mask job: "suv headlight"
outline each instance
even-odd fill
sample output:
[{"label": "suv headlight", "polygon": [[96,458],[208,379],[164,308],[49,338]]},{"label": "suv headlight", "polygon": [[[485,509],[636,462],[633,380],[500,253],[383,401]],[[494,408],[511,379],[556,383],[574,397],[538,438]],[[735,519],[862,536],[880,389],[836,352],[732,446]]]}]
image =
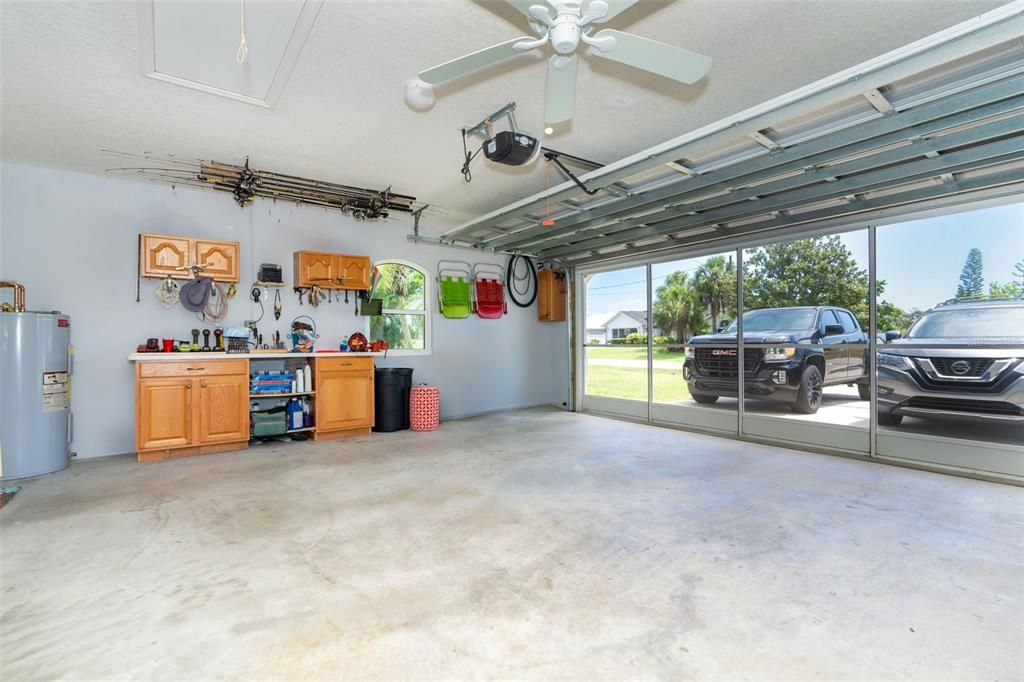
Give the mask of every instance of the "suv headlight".
[{"label": "suv headlight", "polygon": [[684,350],[684,357],[687,358],[691,358],[691,360],[694,356],[694,350],[691,346],[687,346]]},{"label": "suv headlight", "polygon": [[782,362],[793,358],[796,353],[796,349],[793,347],[770,347],[764,349],[764,360],[768,362]]},{"label": "suv headlight", "polygon": [[912,369],[912,365],[910,361],[906,356],[887,353],[883,352],[878,352],[878,365],[902,371],[906,371]]}]

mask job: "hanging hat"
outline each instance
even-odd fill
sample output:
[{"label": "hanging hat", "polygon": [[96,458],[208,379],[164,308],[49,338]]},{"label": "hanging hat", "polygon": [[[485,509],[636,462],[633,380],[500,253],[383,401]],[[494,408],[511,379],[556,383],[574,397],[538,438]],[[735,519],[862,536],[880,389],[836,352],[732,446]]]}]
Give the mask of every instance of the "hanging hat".
[{"label": "hanging hat", "polygon": [[203,311],[209,300],[211,292],[211,278],[199,277],[189,281],[180,287],[179,298],[183,307],[192,312],[199,312]]}]

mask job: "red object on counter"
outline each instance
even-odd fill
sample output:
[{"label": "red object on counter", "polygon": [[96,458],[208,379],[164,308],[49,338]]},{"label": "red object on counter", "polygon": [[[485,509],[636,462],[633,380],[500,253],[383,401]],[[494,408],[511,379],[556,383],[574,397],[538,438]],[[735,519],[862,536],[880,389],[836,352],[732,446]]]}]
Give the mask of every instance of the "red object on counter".
[{"label": "red object on counter", "polygon": [[439,428],[440,402],[439,390],[436,386],[422,385],[411,386],[410,393],[410,427],[412,431],[428,432],[435,431]]},{"label": "red object on counter", "polygon": [[163,352],[168,352],[168,353],[173,351],[174,343],[174,339],[163,339],[162,344],[163,342]]},{"label": "red object on counter", "polygon": [[368,343],[366,337],[361,332],[356,332],[351,335],[348,340],[348,346],[350,351],[355,352],[364,352],[367,348]]}]

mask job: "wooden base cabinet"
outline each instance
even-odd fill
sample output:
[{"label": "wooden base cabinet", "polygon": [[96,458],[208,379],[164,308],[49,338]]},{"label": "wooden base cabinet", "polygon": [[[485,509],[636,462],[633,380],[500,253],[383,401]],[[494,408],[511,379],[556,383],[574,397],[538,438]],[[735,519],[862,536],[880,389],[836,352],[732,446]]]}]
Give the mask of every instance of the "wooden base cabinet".
[{"label": "wooden base cabinet", "polygon": [[316,405],[315,416],[316,430],[314,435],[316,439],[368,434],[374,424],[374,365],[371,357],[353,357],[349,358],[317,358],[315,371]]},{"label": "wooden base cabinet", "polygon": [[[139,462],[246,449],[250,438],[250,362],[248,358],[224,356],[213,359],[173,360],[152,360],[140,359],[136,361],[136,448]],[[369,434],[374,424],[374,360],[369,356],[309,357],[314,372],[313,413],[313,438],[317,440]]]},{"label": "wooden base cabinet", "polygon": [[168,458],[223,450],[222,445],[230,445],[232,449],[244,449],[249,443],[249,388],[248,365],[246,360],[215,361],[137,363],[136,420],[136,447],[139,461]]}]

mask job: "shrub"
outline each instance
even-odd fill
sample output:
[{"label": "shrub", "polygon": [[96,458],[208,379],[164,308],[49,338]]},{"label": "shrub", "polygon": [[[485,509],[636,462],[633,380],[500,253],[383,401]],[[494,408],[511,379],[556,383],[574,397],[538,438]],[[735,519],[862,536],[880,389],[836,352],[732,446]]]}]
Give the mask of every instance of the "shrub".
[{"label": "shrub", "polygon": [[614,338],[609,341],[609,344],[616,345],[621,345],[626,343],[626,338]]},{"label": "shrub", "polygon": [[625,337],[625,343],[631,345],[647,345],[647,334],[631,333]]},{"label": "shrub", "polygon": [[657,336],[654,340],[654,345],[666,345],[675,344],[676,340],[672,337],[668,336]]}]

